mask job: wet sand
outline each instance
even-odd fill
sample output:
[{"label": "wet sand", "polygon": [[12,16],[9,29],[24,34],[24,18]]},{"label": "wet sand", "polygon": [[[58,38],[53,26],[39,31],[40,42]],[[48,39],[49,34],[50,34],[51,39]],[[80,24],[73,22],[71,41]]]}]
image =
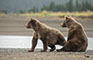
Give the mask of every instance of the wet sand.
[{"label": "wet sand", "polygon": [[[24,26],[30,19],[32,17],[28,16],[0,16],[0,35],[17,35],[22,36],[20,35],[25,36],[31,36],[33,32],[31,29],[26,29]],[[62,19],[58,17],[34,17],[36,18],[42,22],[46,24],[59,30],[66,36],[67,36],[67,30],[69,29],[65,28],[62,28],[60,25],[62,21],[63,23],[63,19]],[[93,20],[92,19],[84,18],[86,19],[82,19],[74,18],[83,25],[86,32],[88,36],[89,37],[93,37]]]}]

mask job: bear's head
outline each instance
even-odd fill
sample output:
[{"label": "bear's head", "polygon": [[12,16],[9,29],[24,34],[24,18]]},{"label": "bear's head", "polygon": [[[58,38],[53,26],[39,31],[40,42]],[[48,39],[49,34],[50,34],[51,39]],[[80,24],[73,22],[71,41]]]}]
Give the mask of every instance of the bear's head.
[{"label": "bear's head", "polygon": [[61,26],[64,27],[68,27],[69,28],[72,24],[73,23],[76,21],[71,17],[69,17],[65,16],[65,19],[63,23],[61,23]]},{"label": "bear's head", "polygon": [[31,18],[29,22],[24,26],[27,28],[31,28],[35,27],[38,21],[36,20],[38,19],[32,18]]}]

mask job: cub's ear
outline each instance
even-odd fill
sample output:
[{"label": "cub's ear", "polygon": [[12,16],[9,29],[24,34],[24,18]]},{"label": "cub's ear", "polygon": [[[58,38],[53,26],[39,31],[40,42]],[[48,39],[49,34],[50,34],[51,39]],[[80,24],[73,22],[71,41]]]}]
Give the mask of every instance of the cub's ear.
[{"label": "cub's ear", "polygon": [[38,20],[35,18],[29,18],[32,20]]},{"label": "cub's ear", "polygon": [[69,17],[67,16],[64,17],[67,19],[69,19]]}]

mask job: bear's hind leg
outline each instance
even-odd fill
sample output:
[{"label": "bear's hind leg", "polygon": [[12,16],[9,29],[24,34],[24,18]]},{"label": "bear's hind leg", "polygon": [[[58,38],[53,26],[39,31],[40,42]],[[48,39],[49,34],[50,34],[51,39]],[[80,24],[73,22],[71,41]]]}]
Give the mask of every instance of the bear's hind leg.
[{"label": "bear's hind leg", "polygon": [[42,52],[46,52],[48,48],[46,47],[48,47],[48,43],[47,40],[42,40],[43,44],[43,50],[40,51]]},{"label": "bear's hind leg", "polygon": [[51,48],[50,51],[51,52],[55,50],[56,49],[55,45],[49,46]]},{"label": "bear's hind leg", "polygon": [[69,52],[78,52],[78,50],[80,47],[80,46],[75,40],[73,41],[74,40],[70,40],[63,46],[64,47],[56,51],[60,52],[62,51]]},{"label": "bear's hind leg", "polygon": [[72,41],[68,41],[63,47],[63,48],[55,50],[58,52],[71,52],[72,48],[71,48],[73,44],[73,43],[70,42]]}]

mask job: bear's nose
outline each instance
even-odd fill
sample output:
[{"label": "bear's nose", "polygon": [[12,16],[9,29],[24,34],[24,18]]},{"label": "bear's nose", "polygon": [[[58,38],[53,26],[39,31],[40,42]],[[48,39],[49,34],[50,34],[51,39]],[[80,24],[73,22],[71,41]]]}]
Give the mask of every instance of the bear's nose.
[{"label": "bear's nose", "polygon": [[23,25],[26,27],[27,27],[27,24]]},{"label": "bear's nose", "polygon": [[64,23],[61,23],[61,27],[63,24]]}]

